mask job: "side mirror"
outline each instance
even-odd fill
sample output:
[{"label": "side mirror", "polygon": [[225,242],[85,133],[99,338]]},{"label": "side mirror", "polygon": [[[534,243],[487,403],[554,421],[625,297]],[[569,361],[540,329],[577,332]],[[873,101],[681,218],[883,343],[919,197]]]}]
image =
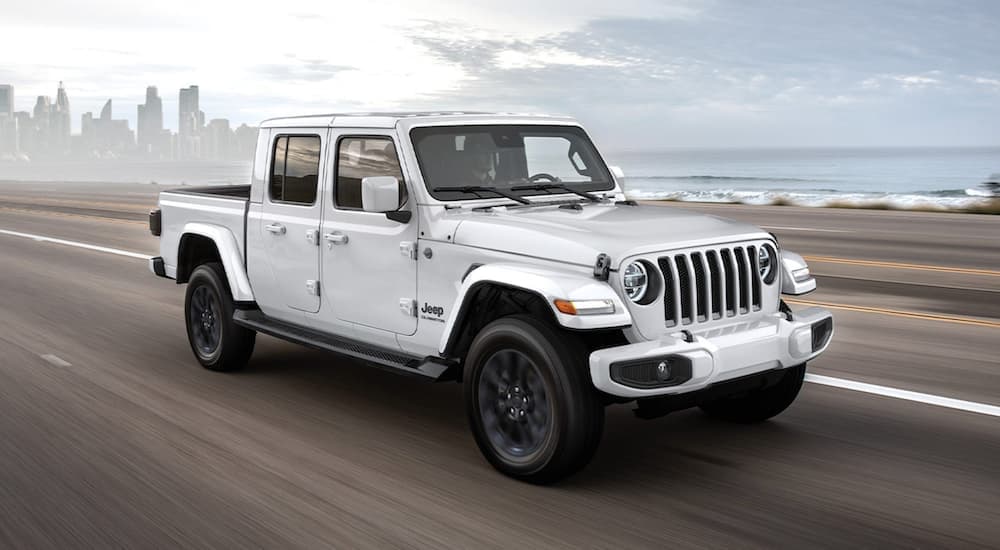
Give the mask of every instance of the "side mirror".
[{"label": "side mirror", "polygon": [[614,165],[607,166],[608,167],[613,176],[617,179],[621,179],[625,177],[625,175],[621,167]]},{"label": "side mirror", "polygon": [[361,182],[362,209],[367,212],[385,213],[398,210],[402,199],[398,179],[392,176],[372,176],[363,178]]}]

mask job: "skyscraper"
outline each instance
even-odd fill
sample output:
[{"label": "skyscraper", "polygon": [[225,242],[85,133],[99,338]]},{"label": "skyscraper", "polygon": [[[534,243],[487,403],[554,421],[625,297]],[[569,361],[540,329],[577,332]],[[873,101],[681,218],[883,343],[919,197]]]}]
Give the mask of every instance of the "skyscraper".
[{"label": "skyscraper", "polygon": [[0,85],[0,116],[5,114],[10,117],[13,117],[14,107],[14,89],[12,85]]},{"label": "skyscraper", "polygon": [[162,154],[164,147],[162,101],[155,86],[149,86],[146,90],[146,102],[137,106],[137,140],[142,153],[157,155]]},{"label": "skyscraper", "polygon": [[62,82],[60,82],[57,92],[56,102],[52,107],[51,115],[49,119],[50,127],[50,143],[53,153],[59,154],[63,154],[69,151],[70,145],[71,121],[70,105],[67,93]]},{"label": "skyscraper", "polygon": [[198,158],[200,154],[200,135],[204,121],[204,115],[199,108],[199,88],[195,84],[187,88],[181,88],[179,94],[178,146],[180,158]]},{"label": "skyscraper", "polygon": [[33,110],[32,125],[29,131],[32,135],[31,144],[29,152],[33,154],[45,154],[49,152],[51,144],[50,136],[51,132],[50,116],[52,112],[52,108],[51,99],[47,96],[38,96]]},{"label": "skyscraper", "polygon": [[10,85],[0,85],[0,154],[5,153],[12,154],[18,152],[18,131],[17,122],[13,115],[13,87]]}]

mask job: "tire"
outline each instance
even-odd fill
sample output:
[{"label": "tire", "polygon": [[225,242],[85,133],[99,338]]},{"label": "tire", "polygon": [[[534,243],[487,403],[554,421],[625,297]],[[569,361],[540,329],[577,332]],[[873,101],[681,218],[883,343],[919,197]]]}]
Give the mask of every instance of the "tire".
[{"label": "tire", "polygon": [[802,386],[807,365],[803,364],[798,366],[787,368],[779,381],[773,385],[759,390],[755,390],[739,396],[727,397],[699,405],[701,409],[710,416],[727,421],[746,424],[760,422],[773,417],[784,411],[796,398]]},{"label": "tire", "polygon": [[474,340],[467,355],[464,390],[467,414],[476,442],[485,458],[499,471],[514,478],[536,484],[552,483],[575,473],[590,461],[600,441],[604,424],[604,407],[590,379],[586,349],[577,338],[530,317],[518,315],[499,319],[484,327]]},{"label": "tire", "polygon": [[215,371],[235,371],[245,366],[253,351],[256,333],[233,323],[234,305],[225,280],[224,270],[221,264],[213,262],[199,265],[190,276],[186,291],[184,311],[188,338],[192,350],[196,358],[204,368]]}]

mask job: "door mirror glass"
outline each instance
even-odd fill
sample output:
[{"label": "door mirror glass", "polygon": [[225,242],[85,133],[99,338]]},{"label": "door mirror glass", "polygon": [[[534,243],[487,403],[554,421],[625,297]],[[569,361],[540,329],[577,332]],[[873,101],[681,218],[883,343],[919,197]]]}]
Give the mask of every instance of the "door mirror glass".
[{"label": "door mirror glass", "polygon": [[402,200],[398,178],[392,176],[371,176],[361,179],[362,209],[367,212],[383,213],[397,210]]}]

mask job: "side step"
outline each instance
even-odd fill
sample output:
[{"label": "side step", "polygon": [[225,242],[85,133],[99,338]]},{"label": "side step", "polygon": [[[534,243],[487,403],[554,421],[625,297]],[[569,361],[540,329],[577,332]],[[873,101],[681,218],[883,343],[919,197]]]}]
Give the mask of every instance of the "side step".
[{"label": "side step", "polygon": [[267,317],[259,310],[236,310],[233,319],[236,324],[268,335],[316,349],[333,352],[353,358],[383,369],[432,381],[455,380],[455,363],[441,358],[412,356],[399,351],[388,350],[350,339],[320,333],[316,331]]}]

